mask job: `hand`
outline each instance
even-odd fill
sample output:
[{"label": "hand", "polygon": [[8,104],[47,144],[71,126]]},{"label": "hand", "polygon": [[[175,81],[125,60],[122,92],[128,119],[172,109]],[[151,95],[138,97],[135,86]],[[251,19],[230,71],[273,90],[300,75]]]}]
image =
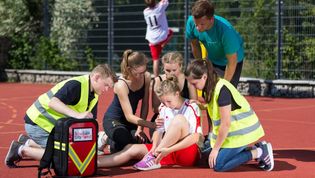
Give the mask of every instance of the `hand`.
[{"label": "hand", "polygon": [[147,138],[145,134],[142,130],[138,129],[137,130],[135,134],[136,138],[138,143],[145,143],[146,142],[146,138]]},{"label": "hand", "polygon": [[158,116],[155,121],[156,127],[157,128],[159,128],[163,126],[164,124],[164,119],[163,118]]},{"label": "hand", "polygon": [[78,113],[76,116],[77,119],[89,118],[93,118],[93,114],[91,112],[87,111],[81,113]]},{"label": "hand", "polygon": [[210,168],[214,168],[215,164],[216,166],[216,161],[218,154],[219,150],[212,149],[208,159],[208,163]]},{"label": "hand", "polygon": [[191,99],[190,98],[189,103],[196,103],[201,110],[203,110],[207,109],[207,103],[206,105],[197,100],[193,99]]},{"label": "hand", "polygon": [[158,164],[162,159],[163,158],[169,154],[170,152],[169,148],[159,148],[155,150],[156,160],[155,158],[155,163]]}]

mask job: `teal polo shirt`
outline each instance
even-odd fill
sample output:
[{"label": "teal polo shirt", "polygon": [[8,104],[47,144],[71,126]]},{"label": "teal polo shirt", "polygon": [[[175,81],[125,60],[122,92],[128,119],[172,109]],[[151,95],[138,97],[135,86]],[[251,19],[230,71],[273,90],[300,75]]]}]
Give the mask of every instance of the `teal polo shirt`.
[{"label": "teal polo shirt", "polygon": [[240,35],[228,21],[222,17],[215,15],[214,25],[210,29],[203,32],[199,32],[196,27],[193,18],[193,16],[189,16],[186,26],[186,38],[190,40],[193,39],[197,39],[202,42],[206,49],[208,54],[208,58],[213,63],[220,66],[227,66],[227,60],[226,55],[229,54],[237,53],[237,58],[238,62],[242,61],[244,57],[243,39]]}]

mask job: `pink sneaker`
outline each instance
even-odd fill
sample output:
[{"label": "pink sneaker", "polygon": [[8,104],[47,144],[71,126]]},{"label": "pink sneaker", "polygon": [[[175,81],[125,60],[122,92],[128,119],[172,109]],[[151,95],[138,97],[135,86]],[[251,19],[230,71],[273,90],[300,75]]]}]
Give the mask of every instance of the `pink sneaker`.
[{"label": "pink sneaker", "polygon": [[150,151],[148,154],[144,156],[144,158],[133,166],[136,169],[145,171],[147,170],[151,170],[160,168],[161,166],[160,164],[156,164],[155,161],[155,157]]}]

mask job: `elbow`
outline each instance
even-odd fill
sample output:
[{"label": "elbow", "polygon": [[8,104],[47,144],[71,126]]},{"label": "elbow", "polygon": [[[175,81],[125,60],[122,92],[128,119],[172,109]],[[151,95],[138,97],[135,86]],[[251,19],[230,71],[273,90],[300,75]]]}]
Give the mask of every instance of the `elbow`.
[{"label": "elbow", "polygon": [[49,102],[48,105],[49,108],[53,108],[54,107],[54,103],[56,99],[56,98],[53,97]]},{"label": "elbow", "polygon": [[231,125],[231,123],[229,122],[225,122],[227,123],[223,123],[222,122],[221,127],[227,129],[228,131]]},{"label": "elbow", "polygon": [[197,144],[201,141],[199,140],[203,138],[202,134],[196,133],[193,135],[193,143]]}]

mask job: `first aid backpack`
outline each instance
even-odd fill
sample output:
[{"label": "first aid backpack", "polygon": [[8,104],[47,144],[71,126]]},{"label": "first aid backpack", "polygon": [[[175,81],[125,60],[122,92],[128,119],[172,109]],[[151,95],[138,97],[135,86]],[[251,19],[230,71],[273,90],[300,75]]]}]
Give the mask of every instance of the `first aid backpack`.
[{"label": "first aid backpack", "polygon": [[[95,174],[97,169],[97,146],[98,124],[95,119],[84,119],[68,118],[58,119],[54,128],[50,134],[48,139],[46,148],[38,169],[38,178],[48,173],[52,174],[51,173],[50,168],[52,168],[57,176],[76,176],[80,177],[87,176],[91,176]],[[45,169],[49,170],[45,172],[42,171]]]}]

